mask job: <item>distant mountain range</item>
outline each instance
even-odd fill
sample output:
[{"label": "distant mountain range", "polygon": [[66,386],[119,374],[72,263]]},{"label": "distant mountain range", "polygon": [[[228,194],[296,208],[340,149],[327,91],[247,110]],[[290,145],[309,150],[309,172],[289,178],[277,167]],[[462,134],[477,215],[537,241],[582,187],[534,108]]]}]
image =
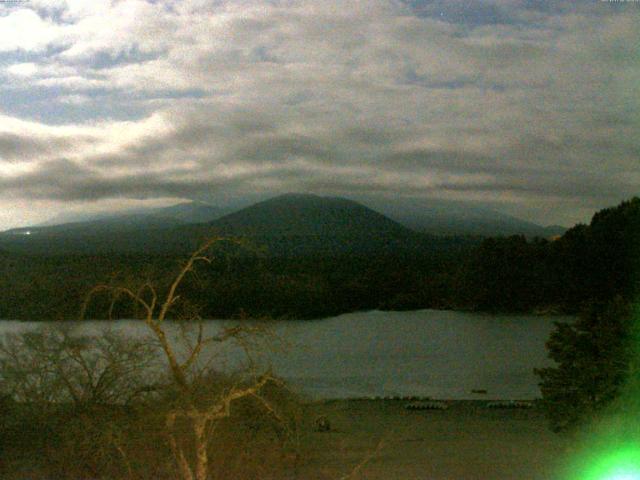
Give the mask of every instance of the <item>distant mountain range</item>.
[{"label": "distant mountain range", "polygon": [[433,235],[522,235],[548,237],[563,233],[563,227],[544,227],[493,211],[442,205],[429,208],[423,205],[408,206],[391,202],[381,203],[374,209],[349,199],[305,194],[284,194],[233,212],[198,202],[184,203],[168,207],[132,211],[121,214],[101,214],[79,221],[14,229],[0,233],[0,249],[27,253],[164,253],[190,251],[203,239],[214,234],[249,237],[277,251],[366,251],[399,248],[435,240]]},{"label": "distant mountain range", "polygon": [[524,235],[530,238],[536,237],[549,238],[564,234],[567,229],[561,226],[543,226],[511,216],[497,210],[464,202],[447,201],[428,199],[414,201],[386,199],[370,199],[365,202],[367,205],[407,227],[420,232],[443,236],[460,236],[469,235],[489,237],[496,236]]},{"label": "distant mountain range", "polygon": [[[568,229],[559,225],[542,226],[504,213],[494,209],[478,206],[465,202],[434,200],[399,200],[370,198],[360,203],[388,217],[398,223],[413,230],[434,235],[449,236],[453,235],[506,236],[517,234],[533,237],[549,238],[563,234]],[[195,201],[182,203],[166,207],[129,210],[121,213],[105,212],[91,214],[75,213],[59,215],[39,225],[15,230],[32,230],[36,227],[46,227],[60,225],[87,223],[98,228],[109,225],[115,228],[162,226],[211,222],[226,215],[234,213],[239,209],[230,207],[222,208]],[[300,208],[309,208],[314,201],[317,207],[324,201],[329,208],[338,201],[350,202],[338,197],[322,197],[314,195],[292,193],[275,197],[265,202],[258,202],[262,210],[277,206],[277,199],[289,200],[293,203],[299,203]],[[275,221],[267,222],[270,228],[274,227]],[[257,218],[252,221],[259,223],[264,219]]]},{"label": "distant mountain range", "polygon": [[[139,223],[140,226],[153,225],[162,226],[209,222],[228,213],[233,210],[216,207],[202,202],[192,202],[181,203],[166,207],[133,209],[117,213],[107,211],[90,214],[77,213],[62,214],[52,218],[43,223],[26,229],[32,230],[38,227],[48,227],[75,224],[87,224],[96,226],[109,225],[118,228],[129,225],[134,226]],[[24,228],[14,230],[24,230]]]}]

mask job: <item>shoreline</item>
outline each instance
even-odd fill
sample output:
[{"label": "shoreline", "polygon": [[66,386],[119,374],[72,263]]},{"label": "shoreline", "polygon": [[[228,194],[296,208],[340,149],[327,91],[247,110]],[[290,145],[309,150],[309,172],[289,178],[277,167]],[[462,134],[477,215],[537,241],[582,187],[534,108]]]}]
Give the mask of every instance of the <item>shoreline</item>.
[{"label": "shoreline", "polygon": [[[406,480],[477,480],[501,480],[512,479],[545,480],[557,477],[556,473],[571,447],[569,438],[551,432],[541,409],[536,406],[529,408],[486,408],[488,400],[448,401],[448,409],[407,410],[403,401],[391,400],[353,400],[333,400],[303,405],[307,424],[302,453],[305,462],[300,478],[319,479],[331,479],[342,478],[364,459],[370,458],[360,471],[360,478],[375,480],[401,479]],[[331,429],[320,432],[312,422],[325,418]]]},{"label": "shoreline", "polygon": [[[521,316],[540,317],[575,317],[578,312],[565,311],[559,306],[552,306],[532,309],[527,311],[478,310],[451,306],[443,308],[429,307],[410,309],[384,309],[376,308],[357,310],[350,310],[319,316],[294,318],[285,316],[279,317],[262,317],[240,318],[234,315],[224,318],[208,318],[200,320],[187,320],[194,323],[201,321],[207,322],[214,321],[236,321],[285,323],[290,322],[314,322],[332,319],[347,315],[355,314],[415,313],[428,311],[445,312],[452,312],[464,314],[488,316],[502,316],[517,317]],[[44,319],[14,318],[0,318],[0,322],[33,323],[41,323],[54,322],[58,323],[75,322],[110,322],[143,320],[132,318],[86,318],[82,319],[76,318]],[[183,320],[167,318],[167,321],[179,322]]]},{"label": "shoreline", "polygon": [[[532,308],[531,310],[523,311],[480,310],[455,306],[440,307],[432,306],[427,306],[419,308],[398,309],[367,308],[360,310],[347,310],[343,312],[335,312],[326,315],[296,318],[287,316],[275,317],[253,317],[239,318],[236,314],[223,318],[207,318],[200,320],[188,320],[193,322],[204,321],[204,322],[221,321],[276,322],[314,322],[336,318],[346,315],[358,314],[423,312],[427,311],[465,313],[472,315],[527,317],[575,317],[579,312],[565,311],[560,305],[550,305],[544,307]],[[62,318],[55,320],[20,318],[0,318],[0,322],[40,323],[53,322],[105,322],[138,320],[133,318]],[[167,318],[168,321],[185,321],[172,318]]]},{"label": "shoreline", "polygon": [[363,403],[368,402],[386,402],[390,403],[411,402],[440,402],[452,405],[472,405],[476,406],[483,404],[494,402],[522,402],[530,404],[533,407],[537,407],[542,398],[529,399],[523,398],[503,398],[497,397],[475,398],[464,399],[452,398],[445,398],[425,396],[404,396],[400,397],[392,396],[375,396],[373,397],[356,397],[311,399],[303,402],[304,403],[313,404],[317,403],[326,404],[345,402]]}]

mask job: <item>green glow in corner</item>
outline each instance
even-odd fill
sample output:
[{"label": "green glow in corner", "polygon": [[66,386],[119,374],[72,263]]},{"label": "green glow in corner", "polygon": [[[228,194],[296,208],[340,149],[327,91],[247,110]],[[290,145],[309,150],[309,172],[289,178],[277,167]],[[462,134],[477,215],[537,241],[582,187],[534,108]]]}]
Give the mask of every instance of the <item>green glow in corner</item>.
[{"label": "green glow in corner", "polygon": [[576,450],[569,462],[565,464],[564,475],[556,477],[565,480],[640,480],[640,301],[633,305],[633,317],[635,324],[632,334],[635,346],[634,361],[632,359],[629,379],[619,398],[613,405],[609,412],[593,424],[585,428],[581,440],[576,442]]},{"label": "green glow in corner", "polygon": [[[566,455],[554,479],[563,480],[640,480],[640,296],[632,303],[631,354],[628,379],[619,396],[608,409],[583,427],[570,441],[572,451]],[[636,282],[640,291],[640,277]],[[636,271],[640,273],[640,265]]]},{"label": "green glow in corner", "polygon": [[640,480],[640,445],[633,445],[623,447],[601,455],[596,455],[582,462],[583,467],[579,469],[580,473],[571,477],[571,480]]}]

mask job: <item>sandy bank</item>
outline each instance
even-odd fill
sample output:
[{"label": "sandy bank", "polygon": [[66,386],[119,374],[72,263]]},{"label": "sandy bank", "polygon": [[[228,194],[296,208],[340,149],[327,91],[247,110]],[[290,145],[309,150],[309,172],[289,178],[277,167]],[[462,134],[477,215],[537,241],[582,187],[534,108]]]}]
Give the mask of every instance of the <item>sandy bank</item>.
[{"label": "sandy bank", "polygon": [[332,426],[330,432],[318,432],[308,428],[303,440],[304,463],[298,478],[309,479],[341,479],[364,460],[369,459],[351,478],[358,479],[499,480],[509,479],[526,480],[552,479],[555,467],[566,449],[568,441],[550,431],[541,411],[537,408],[525,409],[509,409],[487,408],[486,402],[478,401],[447,402],[448,409],[440,410],[408,410],[404,400],[340,400],[313,403],[306,406],[307,418],[326,416]]}]

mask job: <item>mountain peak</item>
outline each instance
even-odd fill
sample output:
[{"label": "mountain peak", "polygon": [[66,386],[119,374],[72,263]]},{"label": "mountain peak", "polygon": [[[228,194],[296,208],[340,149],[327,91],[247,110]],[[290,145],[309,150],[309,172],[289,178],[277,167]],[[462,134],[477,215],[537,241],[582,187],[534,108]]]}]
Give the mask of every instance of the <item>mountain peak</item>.
[{"label": "mountain peak", "polygon": [[359,203],[343,197],[319,195],[311,193],[289,192],[265,200],[261,203],[272,201],[277,202],[284,201],[301,202],[330,203],[358,204]]},{"label": "mountain peak", "polygon": [[223,217],[213,222],[213,226],[226,233],[235,235],[268,236],[340,236],[351,237],[392,234],[394,235],[405,234],[410,231],[396,222],[373,210],[357,202],[339,197],[328,197],[303,193],[289,193],[268,199]]}]

